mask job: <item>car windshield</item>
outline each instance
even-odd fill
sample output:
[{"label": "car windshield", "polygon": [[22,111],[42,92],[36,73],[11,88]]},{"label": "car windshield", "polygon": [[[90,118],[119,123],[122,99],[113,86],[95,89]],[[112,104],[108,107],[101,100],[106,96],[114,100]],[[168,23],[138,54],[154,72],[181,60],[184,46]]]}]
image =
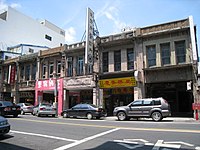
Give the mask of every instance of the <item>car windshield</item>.
[{"label": "car windshield", "polygon": [[8,106],[13,106],[13,103],[9,101],[3,101],[3,105]]},{"label": "car windshield", "polygon": [[89,105],[95,108],[97,108],[97,106],[92,104]]},{"label": "car windshield", "polygon": [[49,107],[53,106],[50,104],[41,104],[41,106]]},{"label": "car windshield", "polygon": [[33,105],[29,103],[25,103],[25,106],[31,106]]}]

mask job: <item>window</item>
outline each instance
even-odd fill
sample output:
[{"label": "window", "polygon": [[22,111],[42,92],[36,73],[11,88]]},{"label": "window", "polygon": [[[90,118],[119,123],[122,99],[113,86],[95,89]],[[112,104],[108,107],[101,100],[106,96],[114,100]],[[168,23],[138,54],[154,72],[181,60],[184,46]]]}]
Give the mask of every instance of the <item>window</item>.
[{"label": "window", "polygon": [[79,56],[77,59],[77,75],[83,75],[83,56]]},{"label": "window", "polygon": [[127,49],[127,70],[135,69],[134,68],[134,55],[132,47],[131,49]]},{"label": "window", "polygon": [[8,82],[8,67],[5,67],[3,70],[3,80],[6,82]]},{"label": "window", "polygon": [[0,14],[0,19],[1,19],[6,21],[7,17],[7,11],[4,12]]},{"label": "window", "polygon": [[92,74],[93,72],[93,64],[88,64],[88,74]]},{"label": "window", "polygon": [[170,64],[170,43],[164,43],[166,44],[161,44],[160,48],[161,46],[161,53],[162,65],[165,65]]},{"label": "window", "polygon": [[108,72],[108,60],[109,56],[108,58],[108,52],[103,52],[103,56],[102,54],[103,58],[102,57],[103,65],[103,72]]},{"label": "window", "polygon": [[21,66],[20,73],[20,80],[24,80],[24,66]]},{"label": "window", "polygon": [[114,51],[114,71],[120,71],[121,69],[121,51],[120,50],[118,51]]},{"label": "window", "polygon": [[153,46],[147,46],[147,55],[148,67],[155,66],[156,66],[156,49],[155,45],[151,45]]},{"label": "window", "polygon": [[48,41],[52,41],[52,37],[48,35],[45,35],[45,39],[50,40]]},{"label": "window", "polygon": [[35,80],[36,78],[36,64],[33,64],[32,67],[32,71],[31,80]]},{"label": "window", "polygon": [[46,78],[46,74],[47,68],[46,64],[43,64],[42,77],[42,78]]},{"label": "window", "polygon": [[60,76],[61,74],[61,61],[57,61],[57,75]]},{"label": "window", "polygon": [[34,49],[30,48],[29,49],[29,53],[34,53]]},{"label": "window", "polygon": [[154,105],[161,105],[161,101],[159,100],[155,100],[153,101]]},{"label": "window", "polygon": [[144,100],[143,102],[143,106],[150,106],[154,103],[150,100]]},{"label": "window", "polygon": [[175,49],[177,62],[178,64],[181,63],[185,63],[186,61],[186,54],[185,41],[178,41],[180,42],[175,42]]},{"label": "window", "polygon": [[69,77],[73,76],[73,58],[72,57],[68,57],[67,60],[68,65],[67,76]]},{"label": "window", "polygon": [[130,105],[134,107],[135,106],[141,106],[142,104],[142,100],[138,101],[135,101]]},{"label": "window", "polygon": [[30,80],[30,65],[27,65],[25,68],[25,80]]},{"label": "window", "polygon": [[50,62],[49,67],[49,78],[53,78],[54,66],[54,62]]}]

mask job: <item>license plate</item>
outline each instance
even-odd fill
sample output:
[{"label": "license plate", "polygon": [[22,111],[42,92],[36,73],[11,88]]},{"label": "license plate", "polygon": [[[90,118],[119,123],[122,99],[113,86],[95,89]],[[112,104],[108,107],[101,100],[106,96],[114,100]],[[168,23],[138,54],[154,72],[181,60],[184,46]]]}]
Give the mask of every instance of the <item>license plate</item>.
[{"label": "license plate", "polygon": [[12,108],[12,110],[16,110],[16,108]]}]

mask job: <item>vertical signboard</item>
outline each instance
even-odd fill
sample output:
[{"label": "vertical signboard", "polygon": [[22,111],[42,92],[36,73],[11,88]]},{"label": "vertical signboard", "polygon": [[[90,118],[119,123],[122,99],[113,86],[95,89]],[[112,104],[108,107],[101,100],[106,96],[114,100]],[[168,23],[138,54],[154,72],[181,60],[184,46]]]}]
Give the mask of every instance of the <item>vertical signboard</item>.
[{"label": "vertical signboard", "polygon": [[189,20],[190,30],[191,41],[193,56],[193,60],[196,61],[197,61],[197,53],[196,46],[195,33],[194,28],[193,17],[191,16],[189,16]]},{"label": "vertical signboard", "polygon": [[92,65],[93,63],[93,36],[94,20],[94,12],[89,8],[87,8],[87,12],[86,25],[86,39],[85,54],[85,64]]},{"label": "vertical signboard", "polygon": [[15,81],[16,67],[17,66],[11,65],[9,67],[9,71],[8,84],[9,84],[13,85]]}]

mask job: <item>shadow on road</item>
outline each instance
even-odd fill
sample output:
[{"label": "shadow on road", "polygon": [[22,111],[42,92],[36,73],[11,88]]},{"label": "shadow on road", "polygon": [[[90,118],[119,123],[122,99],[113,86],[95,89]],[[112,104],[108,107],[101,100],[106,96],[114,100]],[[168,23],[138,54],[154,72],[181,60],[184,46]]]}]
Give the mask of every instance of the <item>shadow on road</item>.
[{"label": "shadow on road", "polygon": [[0,136],[0,150],[34,150],[32,149],[23,147],[8,143],[2,141],[15,137],[14,136],[6,134],[7,135],[4,135]]}]

